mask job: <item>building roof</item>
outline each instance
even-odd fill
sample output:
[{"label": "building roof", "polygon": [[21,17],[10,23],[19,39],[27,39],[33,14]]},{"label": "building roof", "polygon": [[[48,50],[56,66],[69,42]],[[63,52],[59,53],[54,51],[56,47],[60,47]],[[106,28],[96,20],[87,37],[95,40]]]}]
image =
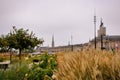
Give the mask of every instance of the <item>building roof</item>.
[{"label": "building roof", "polygon": [[[120,41],[120,35],[106,35],[108,36],[103,36],[103,39],[113,41]],[[99,41],[101,40],[101,37],[96,37],[96,40]],[[93,42],[94,40],[95,39],[90,40]]]},{"label": "building roof", "polygon": [[114,35],[112,36],[108,36],[108,40],[116,40],[114,41],[120,40],[120,35]]}]

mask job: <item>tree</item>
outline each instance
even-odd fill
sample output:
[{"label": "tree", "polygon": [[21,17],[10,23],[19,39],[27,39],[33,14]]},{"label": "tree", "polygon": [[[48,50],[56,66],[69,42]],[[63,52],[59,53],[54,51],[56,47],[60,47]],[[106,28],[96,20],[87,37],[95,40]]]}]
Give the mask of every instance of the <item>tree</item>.
[{"label": "tree", "polygon": [[18,29],[15,27],[13,27],[13,31],[9,33],[8,38],[9,46],[10,48],[14,48],[19,50],[19,58],[21,61],[21,52],[24,48],[25,49],[33,48],[39,44],[42,44],[43,42],[43,40],[41,39],[37,39],[39,38],[35,37],[35,33],[34,35],[32,31],[29,35],[29,31],[28,33],[29,30],[27,30],[29,29],[25,30],[22,28]]},{"label": "tree", "polygon": [[6,37],[6,35],[1,35],[0,40],[0,51],[3,52],[9,51],[8,50],[8,43]]}]

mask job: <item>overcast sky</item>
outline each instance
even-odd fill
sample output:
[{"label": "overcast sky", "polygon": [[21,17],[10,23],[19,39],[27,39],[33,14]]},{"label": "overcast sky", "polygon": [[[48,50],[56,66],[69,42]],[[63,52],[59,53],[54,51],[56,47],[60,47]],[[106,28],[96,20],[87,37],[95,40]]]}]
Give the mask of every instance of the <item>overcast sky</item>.
[{"label": "overcast sky", "polygon": [[53,33],[54,35],[55,41],[55,45],[59,46],[60,45],[67,45],[71,38],[71,34],[73,37],[73,44],[78,44],[82,43],[87,42],[94,37],[94,25],[93,23],[94,9],[96,9],[97,23],[97,30],[99,27],[100,23],[100,19],[102,16],[104,24],[107,29],[107,35],[119,35],[120,33],[120,0],[0,0],[0,35],[9,33],[12,28],[12,26],[17,26],[15,27],[20,28],[29,29],[29,30],[34,32],[38,38],[42,38],[45,40],[44,45],[45,46],[51,46],[51,41]]}]

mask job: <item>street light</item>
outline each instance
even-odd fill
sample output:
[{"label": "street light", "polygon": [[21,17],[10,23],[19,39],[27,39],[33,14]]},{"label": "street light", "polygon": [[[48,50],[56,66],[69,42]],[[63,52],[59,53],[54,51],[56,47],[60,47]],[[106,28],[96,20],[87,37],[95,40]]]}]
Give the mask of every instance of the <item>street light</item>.
[{"label": "street light", "polygon": [[73,51],[73,36],[71,34],[71,51]]},{"label": "street light", "polygon": [[94,47],[96,50],[96,15],[94,15]]}]

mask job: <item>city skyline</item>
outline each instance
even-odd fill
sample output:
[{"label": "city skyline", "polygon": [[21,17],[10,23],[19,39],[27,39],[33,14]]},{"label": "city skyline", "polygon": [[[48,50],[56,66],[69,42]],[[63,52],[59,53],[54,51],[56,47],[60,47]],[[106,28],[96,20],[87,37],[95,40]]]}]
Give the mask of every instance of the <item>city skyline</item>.
[{"label": "city skyline", "polygon": [[72,43],[75,44],[79,44],[84,43],[89,41],[89,39],[93,39],[94,37],[94,9],[96,9],[97,24],[96,26],[98,31],[100,24],[100,20],[102,16],[103,20],[103,23],[107,30],[107,35],[119,35],[120,33],[120,21],[119,23],[120,19],[119,13],[120,15],[120,8],[119,10],[120,5],[120,1],[118,0],[89,0],[91,1],[85,0],[40,0],[25,0],[27,1],[21,0],[9,0],[11,1],[5,0],[0,0],[0,35],[9,33],[12,28],[12,26],[17,26],[15,27],[20,28],[29,29],[29,30],[34,32],[37,37],[45,39],[44,46],[51,46],[52,40],[52,35],[54,35],[55,43],[56,46],[63,45],[68,45],[68,44],[71,40],[71,35],[73,38]]}]

